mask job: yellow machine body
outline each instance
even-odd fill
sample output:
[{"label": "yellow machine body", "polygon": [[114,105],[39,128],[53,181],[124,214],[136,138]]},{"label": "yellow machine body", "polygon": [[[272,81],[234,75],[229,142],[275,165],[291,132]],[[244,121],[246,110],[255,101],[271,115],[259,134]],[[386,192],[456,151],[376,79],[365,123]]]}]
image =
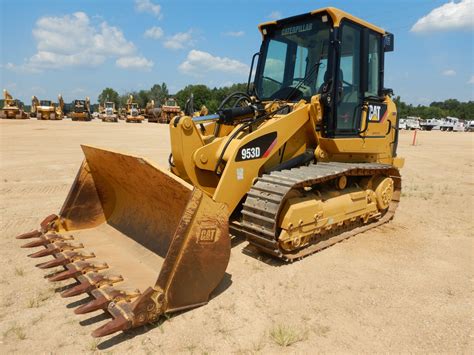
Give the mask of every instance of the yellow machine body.
[{"label": "yellow machine body", "polygon": [[[190,308],[206,303],[212,292],[222,279],[230,256],[230,234],[244,236],[256,252],[266,253],[285,261],[297,260],[355,234],[389,221],[393,216],[400,197],[402,158],[397,157],[398,119],[395,105],[388,90],[383,87],[383,54],[393,49],[393,35],[335,8],[326,8],[299,16],[259,25],[263,39],[253,87],[248,93],[237,92],[224,99],[217,113],[208,115],[206,108],[199,114],[193,114],[192,105],[186,108],[190,115],[179,114],[170,120],[171,153],[169,170],[142,158],[89,146],[83,146],[85,158],[60,214],[46,217],[40,229],[17,237],[21,239],[35,239],[24,247],[43,246],[30,257],[53,255],[53,259],[39,265],[42,269],[61,265],[66,269],[50,279],[54,281],[73,277],[80,283],[62,293],[65,298],[86,292],[94,297],[92,301],[75,309],[78,314],[100,309],[107,310],[114,319],[93,332],[93,336],[102,336],[155,321],[160,314]],[[129,97],[126,109],[131,109],[134,97]],[[275,59],[283,63],[275,71]],[[281,52],[280,60],[271,56]],[[272,46],[285,50],[268,50]]]},{"label": "yellow machine body", "polygon": [[73,121],[90,121],[92,118],[90,107],[90,101],[89,97],[86,97],[85,100],[81,100],[77,99],[73,101],[73,106],[72,111],[69,115]]},{"label": "yellow machine body", "polygon": [[27,113],[20,107],[18,100],[13,99],[12,95],[5,89],[3,91],[4,103],[3,107],[0,111],[0,119],[28,119],[29,117]]}]

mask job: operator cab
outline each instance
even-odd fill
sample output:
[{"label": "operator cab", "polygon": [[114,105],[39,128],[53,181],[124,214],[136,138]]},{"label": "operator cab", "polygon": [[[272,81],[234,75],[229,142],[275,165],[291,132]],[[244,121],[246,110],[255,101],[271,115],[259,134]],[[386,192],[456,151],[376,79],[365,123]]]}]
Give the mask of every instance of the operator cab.
[{"label": "operator cab", "polygon": [[[321,94],[321,100],[324,107],[324,122],[323,133],[325,137],[358,136],[361,132],[361,117],[363,106],[370,102],[382,103],[390,90],[383,87],[384,52],[393,50],[393,35],[375,26],[337,9],[329,8],[301,15],[259,25],[263,38],[254,84],[255,95],[262,101],[278,100],[296,102],[303,99],[309,102],[314,95]],[[380,119],[383,112],[379,111],[372,114]]]}]

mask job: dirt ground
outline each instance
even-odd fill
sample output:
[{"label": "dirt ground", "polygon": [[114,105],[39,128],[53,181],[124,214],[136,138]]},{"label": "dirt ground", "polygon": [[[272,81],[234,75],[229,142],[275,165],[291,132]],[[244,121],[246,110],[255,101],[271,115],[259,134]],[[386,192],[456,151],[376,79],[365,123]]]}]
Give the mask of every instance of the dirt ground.
[{"label": "dirt ground", "polygon": [[[39,261],[25,257],[31,250],[18,248],[23,242],[13,237],[35,228],[46,215],[58,212],[82,160],[81,142],[146,156],[165,168],[169,151],[168,128],[164,125],[146,123],[138,124],[31,120],[23,121],[2,120],[0,124],[1,200],[0,249],[0,353],[75,353],[85,352],[132,353],[189,353],[362,352],[473,353],[473,310],[472,299],[473,263],[474,133],[418,132],[418,146],[411,146],[412,132],[402,132],[398,154],[405,157],[402,200],[393,222],[359,235],[296,263],[280,266],[274,266],[242,253],[245,243],[240,243],[232,249],[227,279],[220,285],[218,294],[205,306],[179,314],[154,327],[143,328],[96,340],[89,336],[90,332],[108,320],[102,312],[77,317],[72,311],[84,297],[65,299],[54,293],[57,286],[44,280],[45,272],[33,266]],[[278,344],[291,343],[287,348]]]}]

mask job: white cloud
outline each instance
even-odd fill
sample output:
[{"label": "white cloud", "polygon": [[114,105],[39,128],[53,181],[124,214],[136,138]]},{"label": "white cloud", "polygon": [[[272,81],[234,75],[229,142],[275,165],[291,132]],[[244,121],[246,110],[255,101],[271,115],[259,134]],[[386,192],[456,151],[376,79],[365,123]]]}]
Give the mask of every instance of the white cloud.
[{"label": "white cloud", "polygon": [[447,69],[443,71],[442,74],[444,76],[454,76],[456,75],[456,71],[452,69]]},{"label": "white cloud", "polygon": [[236,37],[240,37],[244,35],[246,33],[243,31],[231,31],[223,33],[224,36]]},{"label": "white cloud", "polygon": [[136,47],[132,42],[127,40],[121,30],[104,22],[97,24],[93,24],[87,14],[83,12],[78,12],[60,17],[43,17],[38,20],[32,34],[36,40],[37,52],[29,58],[22,64],[7,63],[6,68],[14,71],[37,72],[46,69],[54,69],[75,66],[86,66],[93,67],[102,64],[109,58],[129,57],[136,55]]},{"label": "white cloud", "polygon": [[130,57],[122,57],[116,60],[116,65],[121,68],[130,69],[149,70],[153,67],[154,63],[152,61],[145,59],[147,58],[136,56],[132,56]]},{"label": "white cloud", "polygon": [[186,60],[178,66],[179,70],[183,73],[198,76],[202,76],[203,73],[210,72],[221,72],[235,74],[248,74],[249,68],[247,65],[237,60],[225,57],[214,56],[207,52],[196,50],[191,50],[188,54]]},{"label": "white cloud", "polygon": [[164,34],[164,32],[161,27],[154,26],[145,31],[144,36],[148,38],[156,39],[160,39]]},{"label": "white cloud", "polygon": [[194,41],[192,37],[192,30],[188,30],[190,31],[177,33],[169,37],[164,41],[163,45],[167,48],[175,50],[184,48],[190,46],[194,44]]},{"label": "white cloud", "polygon": [[162,18],[161,7],[159,4],[154,4],[152,1],[148,0],[135,0],[135,7],[138,12],[143,12],[150,13],[158,18]]},{"label": "white cloud", "polygon": [[470,84],[474,84],[474,75],[472,75],[470,79],[469,79],[467,83]]},{"label": "white cloud", "polygon": [[474,29],[474,0],[462,0],[458,3],[451,1],[443,5],[432,10],[431,12],[417,20],[417,22],[412,26],[411,31],[414,32],[423,33],[435,31],[444,31],[464,29]]},{"label": "white cloud", "polygon": [[270,18],[268,19],[277,20],[282,18],[282,13],[279,11],[273,11],[266,17]]}]

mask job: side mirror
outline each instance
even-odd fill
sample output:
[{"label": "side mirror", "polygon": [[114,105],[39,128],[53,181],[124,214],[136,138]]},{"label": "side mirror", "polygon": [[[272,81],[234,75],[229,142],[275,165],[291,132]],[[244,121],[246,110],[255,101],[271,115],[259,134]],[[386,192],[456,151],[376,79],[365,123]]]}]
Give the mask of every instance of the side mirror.
[{"label": "side mirror", "polygon": [[394,51],[394,35],[391,33],[386,33],[383,38],[383,44],[384,52],[389,52]]}]

